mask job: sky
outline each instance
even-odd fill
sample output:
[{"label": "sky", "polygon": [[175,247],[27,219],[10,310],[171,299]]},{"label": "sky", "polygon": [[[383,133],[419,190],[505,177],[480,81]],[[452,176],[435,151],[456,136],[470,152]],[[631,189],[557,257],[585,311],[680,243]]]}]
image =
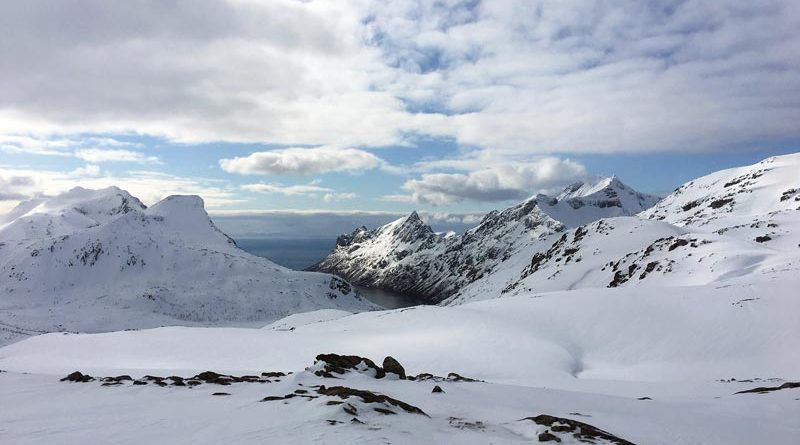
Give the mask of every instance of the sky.
[{"label": "sky", "polygon": [[110,2],[102,0],[4,0],[0,9],[0,216],[28,197],[53,195],[78,185],[92,189],[116,184],[150,204],[170,194],[199,194],[211,213],[245,235],[271,229],[253,222],[260,214],[284,221],[288,216],[337,215],[349,224],[358,214],[371,221],[420,210],[432,220],[457,224],[473,224],[482,212],[505,207],[539,192],[551,193],[575,181],[613,175],[640,191],[664,195],[687,180],[714,171],[800,150],[800,2],[793,0],[687,0],[683,1],[503,0],[482,1],[362,0],[191,0]]}]

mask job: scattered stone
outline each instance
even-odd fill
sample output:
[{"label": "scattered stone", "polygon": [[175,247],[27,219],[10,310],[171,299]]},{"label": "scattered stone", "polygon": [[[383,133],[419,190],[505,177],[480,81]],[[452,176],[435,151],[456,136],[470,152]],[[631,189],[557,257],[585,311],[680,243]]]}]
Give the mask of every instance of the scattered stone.
[{"label": "scattered stone", "polygon": [[326,401],[326,405],[331,406],[336,405],[340,405],[345,403],[341,401],[332,400],[327,402]]},{"label": "scattered stone", "polygon": [[372,408],[377,412],[386,415],[396,415],[397,413],[388,409],[376,407],[377,408]]},{"label": "scattered stone", "polygon": [[455,382],[483,382],[482,380],[474,379],[462,376],[454,372],[452,372],[447,375],[447,380]]},{"label": "scattered stone", "polygon": [[353,406],[350,404],[346,404],[343,408],[343,409],[346,413],[354,416],[357,415],[357,409]]},{"label": "scattered stone", "polygon": [[76,371],[59,380],[62,381],[66,381],[83,383],[90,382],[96,379],[89,375],[85,375],[78,371]]},{"label": "scattered stone", "polygon": [[401,364],[397,360],[390,356],[387,356],[383,361],[383,368],[386,373],[393,373],[399,376],[400,379],[406,379],[406,374],[405,370]]},{"label": "scattered stone", "polygon": [[521,420],[530,420],[537,424],[550,428],[539,435],[539,442],[551,441],[560,442],[560,438],[552,433],[561,433],[570,434],[576,439],[581,442],[596,443],[600,440],[606,441],[616,445],[634,445],[633,443],[618,437],[610,433],[588,424],[571,419],[557,417],[543,414],[533,417],[529,417]]},{"label": "scattered stone", "polygon": [[409,413],[420,414],[426,416],[428,415],[419,408],[402,401],[389,397],[385,395],[369,391],[340,386],[327,388],[323,386],[316,391],[322,395],[337,397],[343,399],[347,399],[351,397],[359,397],[364,403],[385,403],[400,408]]},{"label": "scattered stone", "polygon": [[541,442],[550,442],[552,441],[561,443],[561,439],[550,432],[548,431],[544,431],[538,435],[538,441]]},{"label": "scattered stone", "polygon": [[766,242],[772,240],[772,238],[771,237],[767,235],[762,235],[764,236],[757,236],[755,239],[756,242],[761,243]]},{"label": "scattered stone", "polygon": [[455,417],[449,417],[448,419],[450,426],[460,429],[466,429],[478,431],[482,431],[486,428],[485,424],[481,421],[468,421],[461,418]]},{"label": "scattered stone", "polygon": [[440,386],[436,385],[432,390],[432,393],[444,393],[444,391]]},{"label": "scattered stone", "polygon": [[652,398],[648,397],[644,396],[646,397],[641,397],[636,400],[640,400],[643,401],[646,400],[652,400]]},{"label": "scattered stone", "polygon": [[261,402],[265,402],[274,401],[285,400],[290,399],[296,396],[296,394],[287,394],[283,396],[269,396],[264,398],[259,401]]},{"label": "scattered stone", "polygon": [[228,396],[232,394],[225,392],[224,392],[216,392],[211,395],[213,396]]}]

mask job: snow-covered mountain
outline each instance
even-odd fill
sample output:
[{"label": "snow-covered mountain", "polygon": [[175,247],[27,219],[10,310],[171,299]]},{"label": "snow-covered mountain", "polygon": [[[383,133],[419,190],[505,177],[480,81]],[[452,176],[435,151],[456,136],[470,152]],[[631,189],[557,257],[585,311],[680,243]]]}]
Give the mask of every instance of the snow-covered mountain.
[{"label": "snow-covered mountain", "polygon": [[493,211],[486,215],[477,226],[462,235],[450,236],[436,234],[414,213],[371,231],[363,227],[350,234],[339,237],[336,248],[322,261],[311,268],[314,270],[335,273],[349,280],[368,286],[417,295],[436,303],[454,294],[466,285],[496,272],[502,263],[520,252],[528,251],[545,237],[602,218],[625,215],[633,215],[655,204],[659,198],[634,191],[614,177],[572,184],[555,198],[540,194],[504,211]]},{"label": "snow-covered mountain", "polygon": [[370,232],[363,228],[340,238],[334,251],[316,267],[366,285],[423,296],[433,301],[453,304],[531,291],[551,291],[590,287],[699,285],[735,279],[750,274],[764,275],[800,269],[800,153],[770,158],[754,165],[720,171],[684,184],[663,200],[633,191],[615,178],[571,185],[554,199],[541,194],[503,212],[490,212],[477,227],[460,236],[443,237],[435,234],[414,214]]},{"label": "snow-covered mountain", "polygon": [[266,323],[293,313],[326,308],[362,310],[374,307],[360,298],[347,282],[331,275],[292,271],[240,250],[233,241],[216,227],[205,212],[202,199],[196,196],[171,196],[148,208],[136,198],[115,186],[101,190],[74,189],[52,198],[38,198],[21,204],[0,221],[0,344],[21,336],[50,331],[72,331],[95,332],[179,324],[188,325],[237,324],[252,322]]},{"label": "snow-covered mountain", "polygon": [[571,231],[546,237],[527,251],[521,251],[507,260],[498,272],[470,284],[448,300],[450,304],[497,297],[499,289],[502,295],[593,287],[644,286],[687,286],[773,277],[786,273],[800,273],[800,153],[767,159],[751,166],[720,171],[688,182],[651,208],[636,216],[602,219]]},{"label": "snow-covered mountain", "polygon": [[800,153],[767,158],[754,165],[724,170],[693,180],[681,186],[655,206],[640,215],[644,218],[665,221],[675,225],[705,232],[713,232],[752,241],[757,241],[771,248],[796,252],[800,246],[800,218],[797,213],[800,208]]}]

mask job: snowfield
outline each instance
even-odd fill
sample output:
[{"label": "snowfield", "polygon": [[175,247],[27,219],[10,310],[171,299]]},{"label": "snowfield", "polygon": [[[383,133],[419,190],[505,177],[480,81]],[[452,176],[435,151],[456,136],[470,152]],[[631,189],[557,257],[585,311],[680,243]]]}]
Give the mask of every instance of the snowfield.
[{"label": "snowfield", "polygon": [[[800,306],[795,294],[797,276],[773,281],[724,287],[704,286],[655,291],[630,288],[529,294],[450,307],[421,307],[349,315],[341,311],[322,311],[294,316],[261,329],[172,327],[100,334],[45,334],[0,349],[0,392],[5,402],[0,410],[0,424],[9,443],[77,443],[100,440],[105,443],[309,443],[534,443],[544,428],[519,419],[544,414],[585,422],[636,444],[794,444],[800,436],[800,389],[788,389],[765,394],[733,394],[759,386],[774,386],[800,378],[800,349],[794,347],[800,331],[796,318]],[[356,373],[328,379],[306,371],[317,354],[329,352],[364,356],[379,362],[385,356],[395,357],[410,375],[426,372],[443,376],[451,372],[486,382],[379,380]],[[95,376],[191,376],[206,370],[237,375],[257,375],[266,371],[294,371],[279,382],[185,387],[125,384],[105,388],[98,383],[62,383],[57,380],[75,370]],[[401,412],[388,416],[359,405],[355,416],[328,402],[337,398],[294,398],[260,403],[259,399],[313,389],[314,385],[343,386],[384,394],[422,409],[429,417]],[[437,384],[445,393],[430,393]]]}]

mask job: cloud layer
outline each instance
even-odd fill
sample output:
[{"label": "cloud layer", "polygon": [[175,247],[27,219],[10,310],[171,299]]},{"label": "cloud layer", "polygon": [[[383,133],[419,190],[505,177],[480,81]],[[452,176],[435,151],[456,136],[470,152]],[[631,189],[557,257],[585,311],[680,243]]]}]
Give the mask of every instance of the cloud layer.
[{"label": "cloud layer", "polygon": [[454,137],[459,143],[510,153],[630,152],[660,150],[720,150],[796,140],[800,132],[800,3],[792,0],[674,0],[662,2],[579,0],[517,0],[421,2],[409,0],[227,1],[198,0],[177,2],[80,0],[70,3],[35,0],[0,2],[0,59],[10,61],[0,73],[0,134],[131,132],[163,136],[179,142],[238,141],[296,145],[378,146],[407,143],[411,134]]}]

